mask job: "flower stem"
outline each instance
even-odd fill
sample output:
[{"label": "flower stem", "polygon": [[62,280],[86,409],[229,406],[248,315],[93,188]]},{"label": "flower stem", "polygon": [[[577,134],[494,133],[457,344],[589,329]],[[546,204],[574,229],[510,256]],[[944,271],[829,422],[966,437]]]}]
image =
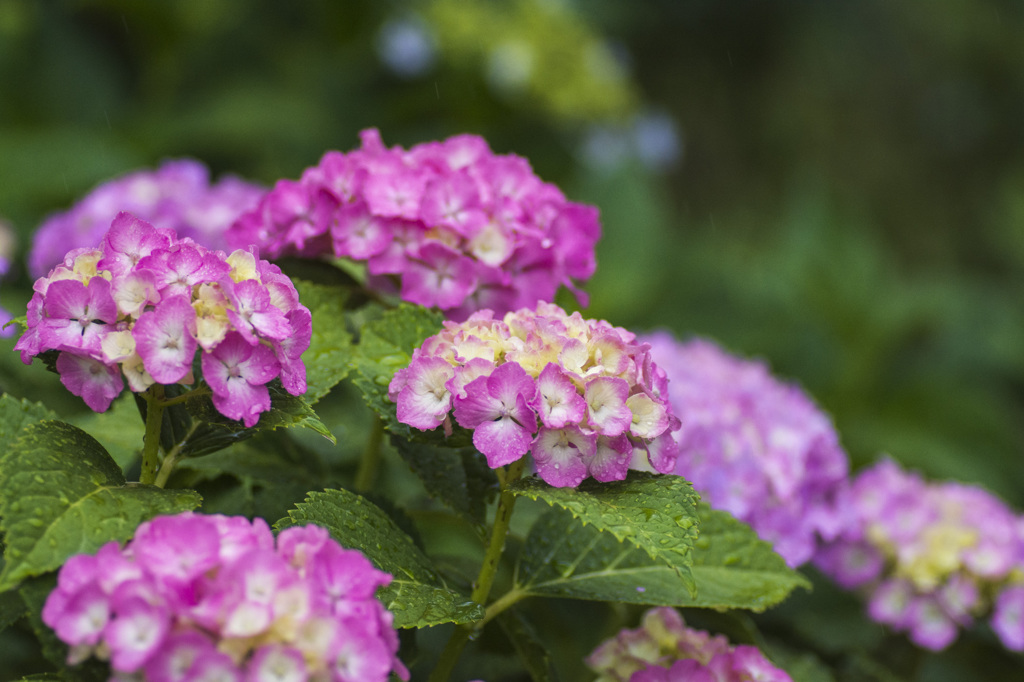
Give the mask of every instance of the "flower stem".
[{"label": "flower stem", "polygon": [[[485,604],[497,573],[516,500],[516,496],[507,491],[507,486],[520,478],[525,466],[525,457],[509,465],[504,476],[498,476],[501,483],[501,490],[489,542],[478,577],[474,584],[471,599],[478,604]],[[441,654],[436,667],[429,678],[429,682],[444,682],[448,680],[466,643],[489,618],[485,618],[482,622],[457,626]],[[502,610],[511,604],[503,605]]]},{"label": "flower stem", "polygon": [[182,403],[194,398],[211,393],[211,390],[206,385],[186,392],[173,398],[159,400],[160,404],[163,408]]},{"label": "flower stem", "polygon": [[512,606],[530,595],[527,591],[518,588],[514,588],[493,602],[487,607],[484,618],[475,625],[480,629],[493,619]]},{"label": "flower stem", "polygon": [[147,405],[143,453],[140,482],[144,484],[153,484],[156,478],[156,473],[159,462],[160,435],[163,419],[164,407],[162,403],[164,392],[164,385],[154,384],[142,394]]},{"label": "flower stem", "polygon": [[375,416],[371,432],[362,455],[354,483],[355,491],[362,493],[372,488],[375,480],[380,460],[381,445],[383,440],[384,430],[383,422],[379,416]]},{"label": "flower stem", "polygon": [[181,447],[195,432],[201,426],[199,421],[193,423],[191,428],[183,440],[174,446],[164,457],[156,477],[154,484],[158,487],[163,488],[166,484],[173,470],[181,451]]}]

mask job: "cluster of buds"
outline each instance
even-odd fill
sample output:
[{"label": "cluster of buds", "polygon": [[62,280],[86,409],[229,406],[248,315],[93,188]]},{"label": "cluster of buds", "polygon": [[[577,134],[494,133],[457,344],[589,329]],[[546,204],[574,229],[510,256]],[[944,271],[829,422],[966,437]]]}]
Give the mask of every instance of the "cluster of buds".
[{"label": "cluster of buds", "polygon": [[641,339],[650,343],[652,356],[669,378],[668,398],[681,424],[676,472],[691,481],[698,492],[712,507],[726,510],[749,525],[794,567],[811,559],[821,542],[833,539],[842,522],[835,498],[848,476],[848,461],[831,422],[798,386],[784,384],[773,377],[763,363],[735,358],[707,340],[680,342],[665,332]]},{"label": "cluster of buds", "polygon": [[478,311],[463,323],[447,322],[443,331],[427,339],[413,354],[410,365],[396,373],[389,387],[389,397],[396,403],[398,420],[423,431],[443,426],[450,433],[452,411],[457,424],[473,431],[473,443],[493,468],[509,465],[531,451],[538,475],[549,484],[560,487],[576,486],[589,475],[600,481],[623,480],[630,468],[666,473],[674,470],[677,449],[671,433],[679,424],[667,401],[665,376],[652,361],[646,345],[637,343],[634,334],[603,321],[585,320],[578,312],[571,315],[552,303],[539,303],[535,309],[521,309],[496,320],[491,310]]},{"label": "cluster of buds", "polygon": [[167,161],[155,170],[140,170],[106,182],[98,186],[70,209],[50,216],[36,231],[28,258],[29,270],[34,277],[41,277],[61,261],[64,255],[73,248],[90,247],[100,242],[108,228],[110,217],[120,211],[126,211],[160,228],[172,229],[181,237],[191,238],[209,248],[226,250],[225,231],[236,217],[257,204],[266,189],[228,175],[211,185],[207,167],[198,161],[184,159]]},{"label": "cluster of buds", "polygon": [[791,682],[791,677],[784,671],[773,665],[756,647],[745,645],[732,646],[724,636],[689,628],[675,609],[661,607],[646,611],[640,628],[626,629],[600,645],[586,660],[589,667],[598,674],[596,682],[734,682]]},{"label": "cluster of buds", "polygon": [[366,262],[370,288],[400,295],[403,300],[444,310],[450,319],[462,320],[476,310],[487,308],[502,313],[553,299],[560,285],[565,285],[582,298],[573,281],[591,278],[595,268],[594,247],[601,233],[596,208],[569,202],[556,187],[538,179],[525,159],[512,155],[494,155],[481,137],[463,134],[444,141],[417,145],[409,150],[384,147],[377,129],[361,132],[362,147],[349,153],[327,152],[317,166],[306,169],[299,181],[279,180],[254,209],[240,216],[228,232],[229,243],[236,246],[255,244],[270,258],[288,255],[307,257],[332,256]]},{"label": "cluster of buds", "polygon": [[847,589],[858,588],[869,595],[868,611],[872,618],[899,631],[905,631],[915,644],[933,650],[943,649],[956,639],[960,627],[967,627],[978,617],[991,613],[991,625],[1008,649],[1024,651],[1024,521],[995,496],[978,487],[957,483],[928,483],[917,474],[905,471],[888,459],[856,475],[847,492],[848,523],[837,540],[826,546],[815,560],[822,570]]},{"label": "cluster of buds", "polygon": [[27,312],[27,329],[15,346],[26,365],[40,352],[59,351],[55,364],[64,385],[95,411],[104,411],[122,390],[126,378],[131,391],[142,392],[154,384],[194,384],[193,363],[197,350],[201,349],[201,371],[218,411],[251,427],[271,405],[267,383],[279,377],[284,388],[294,396],[306,392],[306,377],[301,355],[311,341],[311,314],[300,302],[292,282],[277,267],[259,258],[256,248],[231,252],[211,251],[188,238],[178,239],[173,230],[159,229],[127,213],[119,213],[98,248],[73,249],[49,275],[36,281]]},{"label": "cluster of buds", "polygon": [[41,618],[69,648],[68,664],[74,665],[92,656],[109,661],[115,680],[135,675],[150,682],[282,680],[330,680],[334,682],[384,682],[392,671],[408,680],[406,669],[396,657],[398,642],[391,615],[375,597],[376,588],[389,584],[392,576],[378,571],[360,551],[343,549],[324,529],[314,525],[286,529],[275,539],[264,520],[188,513],[156,518],[139,526],[133,540],[122,549],[117,542],[107,543],[94,555],[74,555],[61,568],[56,589],[48,596]]}]

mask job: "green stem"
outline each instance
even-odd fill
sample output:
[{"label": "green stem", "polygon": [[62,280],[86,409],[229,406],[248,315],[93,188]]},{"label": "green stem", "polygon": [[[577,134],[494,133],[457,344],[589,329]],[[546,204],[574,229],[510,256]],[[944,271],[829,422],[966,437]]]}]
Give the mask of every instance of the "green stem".
[{"label": "green stem", "polygon": [[161,384],[155,384],[142,394],[147,404],[143,454],[140,480],[141,484],[153,484],[156,478],[156,473],[159,462],[160,435],[162,424],[164,407],[162,403],[164,388]]},{"label": "green stem", "polygon": [[203,386],[189,391],[173,398],[160,400],[160,405],[165,408],[174,405],[182,403],[194,398],[211,393],[211,390],[207,387]]},{"label": "green stem", "polygon": [[[516,496],[507,491],[507,486],[520,478],[525,466],[525,457],[511,464],[504,476],[498,476],[501,483],[501,491],[489,542],[478,577],[474,584],[471,599],[478,604],[486,604],[494,580],[499,566],[516,500]],[[486,620],[486,616],[483,622],[456,626],[430,677],[428,682],[445,682],[450,676],[466,643],[479,629]],[[512,604],[506,604],[502,609]]]},{"label": "green stem", "polygon": [[361,493],[370,490],[374,483],[379,465],[381,448],[384,432],[383,422],[379,416],[375,416],[371,432],[362,455],[354,483],[355,491]]},{"label": "green stem", "polygon": [[530,595],[527,591],[518,588],[514,588],[493,602],[487,607],[484,618],[475,624],[477,628],[481,628],[493,619],[512,606]]},{"label": "green stem", "polygon": [[154,483],[157,487],[164,488],[173,470],[181,451],[181,445],[185,443],[194,433],[200,427],[200,422],[194,422],[188,433],[182,441],[175,445],[169,452],[165,454]]}]

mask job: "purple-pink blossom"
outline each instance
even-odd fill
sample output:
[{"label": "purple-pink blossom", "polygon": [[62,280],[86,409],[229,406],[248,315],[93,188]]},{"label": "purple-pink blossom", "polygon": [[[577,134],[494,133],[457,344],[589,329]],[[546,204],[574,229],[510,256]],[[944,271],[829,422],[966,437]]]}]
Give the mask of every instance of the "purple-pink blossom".
[{"label": "purple-pink blossom", "polygon": [[956,639],[961,628],[971,626],[977,619],[990,617],[993,629],[1008,649],[1024,651],[1024,521],[995,496],[980,487],[955,482],[933,483],[887,459],[859,473],[843,492],[842,501],[847,517],[839,536],[822,548],[814,559],[819,568],[844,587],[866,594],[868,614],[875,620],[907,634],[916,645],[933,650],[944,649]]},{"label": "purple-pink blossom", "polygon": [[682,424],[678,437],[680,444],[675,471],[692,482],[696,490],[713,507],[726,510],[749,525],[794,567],[810,560],[820,543],[834,537],[843,519],[836,505],[836,493],[846,480],[849,463],[830,420],[799,387],[774,378],[763,363],[734,357],[709,341],[699,339],[682,342],[663,332],[642,338],[651,345],[651,355],[668,378],[668,399]]},{"label": "purple-pink blossom", "polygon": [[665,473],[674,470],[676,445],[672,433],[679,423],[667,401],[664,375],[651,360],[646,344],[638,343],[632,333],[603,321],[584,319],[578,312],[570,315],[554,304],[540,303],[534,308],[524,308],[498,318],[488,309],[473,314],[464,323],[445,322],[445,329],[416,348],[409,366],[396,373],[389,387],[389,396],[397,405],[398,420],[420,430],[453,429],[452,421],[473,432],[473,442],[492,468],[507,466],[531,452],[537,473],[547,482],[558,487],[574,487],[589,476],[601,481],[623,480],[630,468]]},{"label": "purple-pink blossom", "polygon": [[41,618],[69,647],[69,665],[94,657],[108,661],[114,677],[133,675],[151,682],[179,682],[186,680],[320,679],[335,682],[385,682],[392,672],[407,680],[408,673],[397,657],[398,641],[390,614],[374,596],[378,588],[390,584],[391,576],[376,569],[360,552],[343,548],[319,526],[287,528],[275,539],[265,520],[189,513],[158,517],[139,526],[133,539],[123,548],[115,541],[103,546],[95,555],[73,555],[59,571],[57,586],[45,603]]},{"label": "purple-pink blossom", "polygon": [[793,682],[789,674],[776,666],[755,647],[746,645],[731,645],[725,637],[688,627],[676,609],[661,607],[648,610],[643,616],[641,626],[635,629],[625,629],[601,644],[587,657],[586,663],[598,676],[595,682],[746,682],[750,680],[769,682]]},{"label": "purple-pink blossom", "polygon": [[376,129],[363,130],[360,148],[347,153],[328,151],[317,166],[307,168],[299,181],[281,180],[253,209],[238,217],[227,234],[233,246],[255,244],[272,258],[284,255],[341,257],[366,262],[369,286],[421,305],[439,307],[452,319],[463,320],[474,311],[488,307],[498,314],[552,300],[563,284],[585,301],[577,285],[591,277],[596,267],[594,249],[601,232],[596,208],[568,201],[556,187],[537,178],[526,159],[512,155],[495,155],[480,136],[462,135],[405,149],[385,147]]},{"label": "purple-pink blossom", "polygon": [[254,247],[231,252],[211,251],[196,242],[122,212],[114,219],[99,247],[72,250],[47,276],[37,279],[27,315],[27,330],[15,345],[26,365],[41,352],[58,351],[56,365],[64,385],[95,411],[105,411],[127,381],[130,389],[139,393],[154,384],[197,384],[193,371],[197,351],[201,353],[202,378],[212,393],[213,404],[223,415],[252,427],[271,404],[267,383],[280,375],[284,388],[295,396],[306,391],[305,370],[301,357],[311,340],[311,314],[300,302],[292,282],[275,266],[261,259]]},{"label": "purple-pink blossom", "polygon": [[111,216],[125,210],[160,228],[169,228],[182,238],[189,237],[207,248],[226,250],[228,246],[224,238],[227,228],[237,216],[257,204],[266,189],[232,176],[225,176],[215,183],[210,182],[208,169],[198,161],[184,159],[164,161],[157,169],[136,171],[100,184],[70,209],[49,216],[36,232],[28,258],[29,271],[34,276],[41,277],[59,264],[66,253],[73,248],[90,247],[100,242],[108,228]]}]

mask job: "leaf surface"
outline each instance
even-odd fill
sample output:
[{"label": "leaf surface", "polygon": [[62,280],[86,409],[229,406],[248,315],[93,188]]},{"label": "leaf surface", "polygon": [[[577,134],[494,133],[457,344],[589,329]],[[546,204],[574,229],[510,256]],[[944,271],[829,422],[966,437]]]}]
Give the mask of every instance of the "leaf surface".
[{"label": "leaf surface", "polygon": [[517,609],[512,609],[501,614],[497,619],[498,623],[512,644],[524,667],[534,682],[556,682],[558,678],[552,665],[551,655],[547,647],[533,627]]},{"label": "leaf surface", "polygon": [[315,403],[348,375],[355,350],[351,333],[346,328],[346,314],[345,305],[349,292],[345,287],[320,284],[293,278],[293,283],[298,291],[300,300],[311,312],[313,325],[310,346],[301,356],[306,367],[308,389],[303,398],[311,405]]},{"label": "leaf surface", "polygon": [[[421,345],[424,339],[440,331],[444,318],[440,313],[420,306],[401,304],[397,308],[384,311],[379,318],[369,321],[362,327],[355,357],[353,361],[359,374],[353,379],[362,391],[366,402],[382,418],[387,429],[392,432],[410,438],[414,438],[413,429],[397,421],[395,404],[388,399],[388,386],[397,371],[408,366],[413,350]],[[458,447],[466,442],[455,442]]]},{"label": "leaf surface", "polygon": [[[293,396],[284,389],[278,379],[267,384],[271,401],[271,409],[261,414],[258,422],[252,428],[246,428],[242,422],[230,419],[220,414],[213,405],[209,394],[201,393],[165,408],[161,430],[161,444],[165,452],[177,446],[180,457],[197,457],[221,450],[231,445],[248,439],[261,432],[271,431],[281,428],[306,427],[335,443],[335,437],[321,421],[310,405],[300,396]],[[181,395],[184,389],[179,386],[168,386],[165,390],[168,399]],[[144,421],[147,408],[144,400],[139,396],[137,402]]]},{"label": "leaf surface", "polygon": [[57,418],[55,414],[43,405],[39,403],[34,403],[24,399],[18,399],[3,393],[0,397],[0,443],[5,444],[12,443],[26,426],[40,421]]},{"label": "leaf surface", "polygon": [[701,534],[695,545],[691,565],[679,567],[691,576],[696,588],[695,595],[676,570],[652,558],[641,550],[591,526],[576,527],[566,511],[556,510],[546,513],[532,528],[517,570],[517,587],[530,593],[572,598],[682,607],[733,608],[761,611],[783,600],[797,587],[809,587],[808,580],[794,570],[747,526],[725,512],[712,510],[702,503],[699,510]]},{"label": "leaf surface", "polygon": [[511,484],[508,489],[513,494],[541,500],[566,510],[583,523],[641,549],[653,560],[672,567],[684,580],[689,580],[685,567],[691,566],[693,546],[698,534],[697,496],[689,482],[678,476],[649,474],[631,471],[625,481],[603,483],[588,479],[576,488],[555,488],[536,477],[522,479]]},{"label": "leaf surface", "polygon": [[361,550],[377,568],[392,575],[392,583],[378,592],[378,596],[395,618],[395,626],[401,628],[425,627],[445,623],[470,623],[483,617],[483,608],[464,595],[447,587],[430,560],[387,514],[364,498],[342,489],[310,493],[304,502],[299,504],[274,526],[278,529],[313,524],[326,528],[343,547]]},{"label": "leaf surface", "polygon": [[0,490],[5,491],[0,501],[0,527],[5,533],[5,564],[0,577],[0,591],[12,588],[25,578],[56,569],[72,554],[93,552],[110,540],[124,541],[131,537],[139,523],[160,514],[171,514],[197,507],[201,500],[197,493],[187,490],[164,490],[157,487],[126,483],[120,468],[97,441],[77,427],[58,421],[43,421],[26,427],[17,441],[0,455]]},{"label": "leaf surface", "polygon": [[393,445],[415,474],[421,479],[427,492],[467,520],[478,525],[485,523],[487,503],[494,498],[498,488],[497,477],[481,455],[471,448],[449,448],[409,440],[393,434],[391,441]]}]

